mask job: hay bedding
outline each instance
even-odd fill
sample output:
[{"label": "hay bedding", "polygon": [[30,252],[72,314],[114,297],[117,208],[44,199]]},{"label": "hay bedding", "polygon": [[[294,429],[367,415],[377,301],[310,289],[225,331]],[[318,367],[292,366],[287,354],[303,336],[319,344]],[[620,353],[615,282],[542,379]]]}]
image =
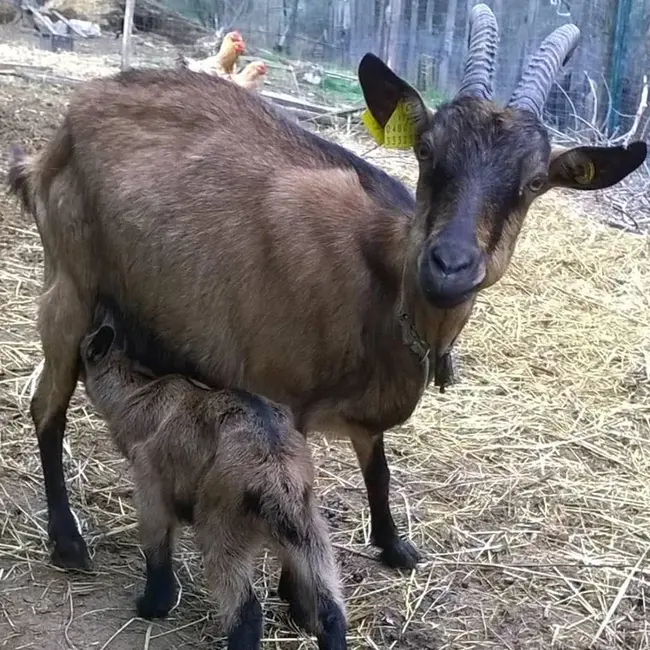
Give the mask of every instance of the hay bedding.
[{"label": "hay bedding", "polygon": [[[114,55],[81,55],[76,52],[51,52],[28,45],[12,43],[0,43],[0,61],[5,64],[18,64],[28,66],[37,66],[55,69],[58,75],[68,76],[74,79],[89,79],[95,77],[109,75],[119,70],[119,55],[116,46]],[[48,74],[44,74],[45,80]]]},{"label": "hay bedding", "polygon": [[[68,77],[74,80],[84,80],[113,74],[119,71],[121,56],[121,40],[106,32],[101,38],[84,40],[79,39],[75,40],[75,51],[50,52],[35,45],[35,36],[17,29],[4,28],[0,27],[0,62],[7,67],[17,65],[37,76],[41,75],[45,83],[51,75]],[[132,40],[134,65],[161,66],[175,67],[176,49],[162,38],[149,34],[145,37],[134,33]],[[5,42],[5,35],[13,37]]]},{"label": "hay bedding", "polygon": [[[650,467],[648,433],[650,410],[650,342],[648,334],[650,271],[648,241],[578,217],[581,204],[554,192],[531,211],[507,278],[483,295],[461,341],[462,383],[443,395],[429,392],[409,423],[388,435],[395,513],[400,525],[425,553],[425,561],[413,575],[399,575],[370,560],[368,516],[360,475],[348,444],[313,440],[319,471],[318,488],[342,565],[350,617],[350,648],[458,649],[649,648],[647,549],[650,542]],[[187,535],[180,542],[176,567],[183,598],[169,621],[151,624],[132,619],[132,596],[142,585],[143,560],[138,550],[128,470],[109,445],[104,428],[79,391],[69,415],[68,446],[65,459],[71,498],[95,558],[95,574],[79,576],[59,572],[48,565],[40,464],[28,414],[28,380],[40,358],[33,322],[42,268],[40,244],[33,223],[21,216],[13,201],[2,195],[0,246],[0,625],[0,648],[198,648],[212,642],[218,632],[210,620],[199,560]],[[20,82],[0,87],[0,144],[3,150],[17,138],[42,143],[64,107],[65,94],[54,95]],[[278,566],[265,557],[257,576],[260,593],[266,597],[266,648],[314,648],[314,644],[289,627],[274,591]],[[412,183],[414,167],[404,155],[373,152],[367,157]],[[362,153],[368,143],[335,136]]]}]

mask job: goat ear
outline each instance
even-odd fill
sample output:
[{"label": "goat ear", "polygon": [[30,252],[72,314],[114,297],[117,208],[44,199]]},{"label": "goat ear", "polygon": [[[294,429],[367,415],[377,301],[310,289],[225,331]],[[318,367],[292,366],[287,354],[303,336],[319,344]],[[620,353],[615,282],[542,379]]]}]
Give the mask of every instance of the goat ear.
[{"label": "goat ear", "polygon": [[115,339],[115,331],[110,325],[102,325],[92,336],[87,348],[86,354],[89,360],[95,362],[104,357],[108,352]]},{"label": "goat ear", "polygon": [[419,93],[409,84],[392,71],[382,60],[372,53],[366,53],[361,60],[358,69],[358,77],[367,108],[379,125],[383,128],[386,124],[400,102],[405,102],[409,109],[409,113],[416,124],[420,124],[428,117],[428,110]]},{"label": "goat ear", "polygon": [[626,147],[621,146],[611,147],[596,147],[584,146],[567,149],[556,149],[552,151],[549,169],[549,185],[581,190],[594,190],[606,188],[616,184],[638,168],[646,160],[647,146],[644,141],[637,141]]}]

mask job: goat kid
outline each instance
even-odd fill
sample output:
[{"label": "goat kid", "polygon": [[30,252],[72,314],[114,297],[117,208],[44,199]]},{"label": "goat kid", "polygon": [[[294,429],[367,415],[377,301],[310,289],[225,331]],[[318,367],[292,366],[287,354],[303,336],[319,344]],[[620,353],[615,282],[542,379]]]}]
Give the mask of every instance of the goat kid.
[{"label": "goat kid", "polygon": [[78,350],[98,302],[114,304],[126,316],[133,356],[160,375],[178,371],[212,386],[242,388],[290,406],[301,432],[317,431],[350,437],[364,476],[370,507],[372,538],[387,566],[413,568],[419,552],[398,534],[389,506],[390,475],[384,451],[384,432],[408,420],[429,381],[470,317],[478,293],[496,283],[506,271],[524,218],[532,202],[554,187],[593,191],[614,185],[638,168],[646,158],[646,144],[637,141],[626,147],[554,148],[541,118],[543,106],[558,71],[576,49],[580,32],[574,25],[562,25],[543,41],[505,108],[492,102],[498,27],[487,5],[472,8],[468,56],[458,95],[432,114],[416,90],[370,53],[362,58],[358,72],[367,107],[381,127],[403,103],[416,125],[414,152],[419,170],[415,198],[404,185],[357,156],[286,119],[260,97],[223,80],[185,70],[132,70],[85,84],[72,99],[65,120],[45,150],[32,160],[16,154],[10,173],[10,185],[35,218],[44,248],[45,284],[37,321],[46,362],[31,405],[42,460],[54,563],[75,569],[89,565],[87,550],[70,510],[61,459],[66,412],[78,378]]},{"label": "goat kid", "polygon": [[270,543],[280,554],[283,568],[279,594],[290,603],[290,612],[298,624],[317,636],[320,650],[345,650],[345,612],[338,571],[325,524],[312,494],[313,468],[310,452],[303,435],[296,430],[289,409],[242,390],[206,390],[178,375],[154,379],[141,373],[127,358],[112,316],[104,313],[97,329],[85,337],[80,348],[82,372],[89,397],[106,419],[115,444],[132,465],[141,542],[146,558],[146,584],[144,593],[137,601],[137,613],[144,618],[166,617],[175,599],[175,583],[172,571],[172,543],[176,522],[192,523],[204,559],[206,576],[221,622],[228,635],[228,650],[258,650],[262,633],[262,610],[251,583],[255,557],[263,543]]}]

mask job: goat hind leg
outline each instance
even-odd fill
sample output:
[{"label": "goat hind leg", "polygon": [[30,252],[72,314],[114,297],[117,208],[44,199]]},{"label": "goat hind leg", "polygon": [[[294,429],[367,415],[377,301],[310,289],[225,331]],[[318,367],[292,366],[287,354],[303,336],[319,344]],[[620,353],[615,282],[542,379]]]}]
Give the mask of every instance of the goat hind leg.
[{"label": "goat hind leg", "polygon": [[205,515],[205,510],[200,505],[197,509],[196,521],[201,523],[195,525],[197,541],[203,552],[207,583],[218,610],[218,616],[228,637],[228,650],[260,650],[263,628],[263,618],[261,605],[253,590],[252,579],[255,555],[260,545],[256,531],[241,525],[241,522],[228,517],[228,513],[221,513],[216,510],[210,515]]},{"label": "goat hind leg", "polygon": [[245,599],[238,610],[236,621],[230,628],[228,632],[228,650],[256,650],[260,649],[263,626],[263,617],[261,605],[250,586]]},{"label": "goat hind leg", "polygon": [[87,547],[78,529],[70,508],[64,476],[62,458],[67,409],[79,375],[79,344],[90,325],[92,316],[90,309],[80,301],[77,291],[71,281],[64,277],[56,277],[42,297],[38,317],[38,326],[44,354],[44,367],[30,406],[31,415],[36,431],[43,473],[48,512],[48,534],[53,546],[51,556],[52,564],[69,569],[87,569],[91,566]]},{"label": "goat hind leg", "polygon": [[317,636],[319,650],[347,650],[345,608],[341,592],[339,571],[328,536],[327,528],[318,511],[313,500],[307,507],[307,513],[303,520],[303,530],[298,543],[289,539],[281,540],[282,570],[278,592],[281,597],[289,602],[289,613],[298,626]]},{"label": "goat hind leg", "polygon": [[371,516],[371,528],[372,542],[381,549],[381,559],[383,563],[392,568],[401,569],[413,569],[421,557],[415,547],[409,542],[400,538],[390,510],[389,497],[390,473],[385,456],[383,434],[375,436],[366,435],[356,435],[351,438],[363,475],[366,487]]},{"label": "goat hind leg", "polygon": [[284,561],[282,566],[277,593],[280,599],[284,600],[289,605],[289,615],[298,627],[305,629],[310,629],[310,614],[301,599],[301,585],[299,579],[294,573],[291,561]]}]

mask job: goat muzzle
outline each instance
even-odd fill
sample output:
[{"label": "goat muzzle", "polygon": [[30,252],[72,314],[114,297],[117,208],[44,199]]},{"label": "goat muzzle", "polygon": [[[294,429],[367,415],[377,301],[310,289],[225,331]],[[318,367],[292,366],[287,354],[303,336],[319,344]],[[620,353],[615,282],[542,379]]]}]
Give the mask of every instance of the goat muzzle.
[{"label": "goat muzzle", "polygon": [[468,242],[458,241],[449,241],[444,238],[440,238],[428,249],[422,259],[420,267],[420,280],[423,291],[429,302],[435,307],[445,309],[454,307],[468,300],[478,288],[485,278],[486,272],[485,255],[479,247]]}]

